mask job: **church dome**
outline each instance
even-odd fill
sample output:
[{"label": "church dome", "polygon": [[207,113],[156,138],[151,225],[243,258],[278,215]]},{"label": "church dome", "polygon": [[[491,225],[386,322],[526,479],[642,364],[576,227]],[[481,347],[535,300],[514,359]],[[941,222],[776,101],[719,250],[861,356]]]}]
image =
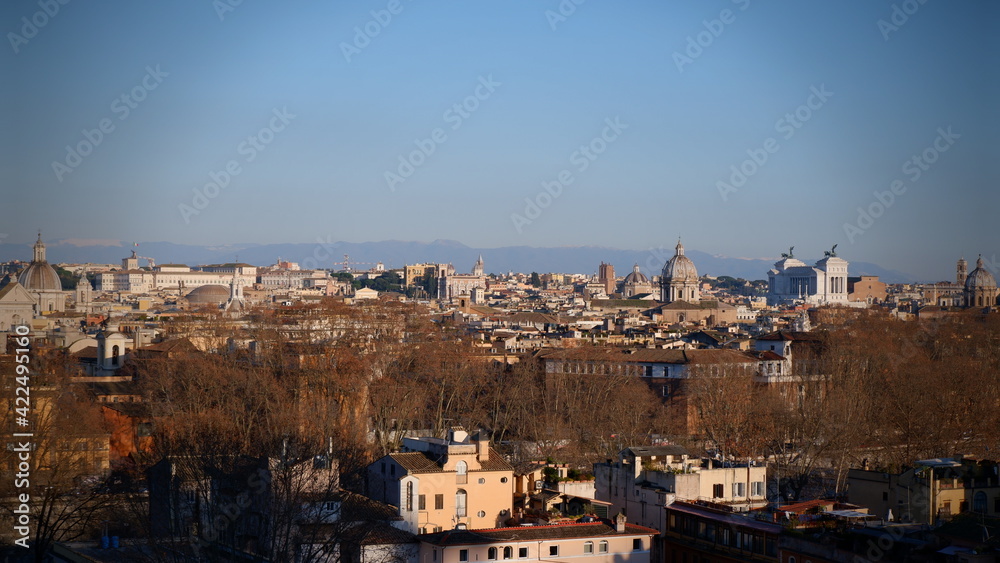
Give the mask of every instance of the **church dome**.
[{"label": "church dome", "polygon": [[679,241],[675,247],[676,253],[665,265],[662,272],[663,281],[698,281],[698,274],[695,265],[689,258],[684,255],[684,248]]},{"label": "church dome", "polygon": [[230,296],[230,289],[222,285],[203,285],[194,289],[185,296],[190,304],[201,304],[220,305],[228,301]]},{"label": "church dome", "polygon": [[996,281],[994,277],[985,267],[981,257],[977,260],[976,269],[969,273],[965,281],[965,290],[986,289],[993,289],[997,287]]},{"label": "church dome", "polygon": [[635,263],[632,273],[628,274],[624,279],[624,284],[648,284],[649,282],[648,278],[641,272],[639,266]]},{"label": "church dome", "polygon": [[62,285],[58,275],[53,267],[46,262],[32,262],[28,267],[19,274],[18,281],[22,286],[29,290],[36,291],[62,291]]},{"label": "church dome", "polygon": [[30,291],[62,291],[62,284],[58,275],[53,267],[48,264],[45,255],[45,246],[41,239],[41,234],[40,232],[38,238],[33,248],[34,253],[33,259],[29,266],[22,271],[18,277],[18,282],[26,289]]}]

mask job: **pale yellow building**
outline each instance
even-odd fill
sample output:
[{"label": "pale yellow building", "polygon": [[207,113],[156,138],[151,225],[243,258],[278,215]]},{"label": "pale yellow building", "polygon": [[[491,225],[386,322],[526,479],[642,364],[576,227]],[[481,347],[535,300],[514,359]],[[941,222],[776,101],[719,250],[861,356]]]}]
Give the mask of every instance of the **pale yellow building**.
[{"label": "pale yellow building", "polygon": [[413,533],[428,533],[459,528],[491,528],[503,524],[511,515],[513,496],[513,468],[489,444],[481,434],[471,437],[461,427],[449,430],[447,438],[404,438],[402,451],[385,456],[368,466],[368,497],[395,506],[406,524],[405,529]]},{"label": "pale yellow building", "polygon": [[932,459],[916,461],[913,468],[898,474],[860,469],[851,469],[848,474],[848,494],[850,502],[870,508],[872,513],[887,519],[932,524],[939,520],[946,520],[958,513],[972,512],[991,517],[1000,517],[1000,478],[995,461],[956,458],[952,459]]}]

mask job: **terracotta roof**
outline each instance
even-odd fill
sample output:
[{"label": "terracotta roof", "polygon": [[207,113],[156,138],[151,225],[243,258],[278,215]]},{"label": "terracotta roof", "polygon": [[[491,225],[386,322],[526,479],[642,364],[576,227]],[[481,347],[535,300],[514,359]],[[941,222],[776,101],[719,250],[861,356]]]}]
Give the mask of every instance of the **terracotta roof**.
[{"label": "terracotta roof", "polygon": [[[506,461],[496,450],[491,447],[489,453],[489,459],[481,463],[481,467],[480,471],[513,471],[513,466]],[[470,472],[474,472],[472,469]]]},{"label": "terracotta roof", "polygon": [[442,471],[441,466],[422,452],[399,452],[389,454],[389,456],[407,471],[411,473],[423,473],[438,472]]},{"label": "terracotta roof", "polygon": [[87,346],[73,353],[71,357],[77,358],[81,360],[97,360],[97,346]]},{"label": "terracotta roof", "polygon": [[381,523],[371,523],[349,527],[340,533],[341,539],[355,542],[361,545],[380,545],[397,544],[416,543],[416,536],[410,532],[396,528],[387,524]]},{"label": "terracotta roof", "polygon": [[759,360],[768,361],[784,360],[784,357],[772,351],[768,350],[769,351],[754,352],[750,352],[756,355]]},{"label": "terracotta roof", "polygon": [[[396,452],[388,455],[409,473],[430,473],[443,471],[439,462],[440,458],[433,457],[429,454],[424,452]],[[481,469],[475,470],[469,469],[470,473],[477,471],[513,471],[513,467],[491,446],[489,454],[489,459],[481,463]]]},{"label": "terracotta roof", "polygon": [[197,349],[190,341],[187,337],[183,337],[164,341],[139,348],[138,351],[172,352],[181,352],[196,351]]},{"label": "terracotta roof", "polygon": [[418,536],[421,541],[443,547],[459,545],[470,545],[517,541],[538,541],[559,539],[596,538],[608,536],[657,535],[657,530],[632,524],[626,524],[624,533],[618,533],[613,525],[601,521],[589,523],[575,523],[541,526],[532,526],[470,530],[453,530]]},{"label": "terracotta roof", "polygon": [[666,310],[699,310],[703,308],[700,305],[681,300],[679,301],[675,301],[668,304],[665,304],[653,309]]},{"label": "terracotta roof", "polygon": [[758,337],[757,340],[770,341],[817,341],[821,339],[816,334],[808,332],[789,331],[785,330],[779,330],[779,331],[766,335]]},{"label": "terracotta roof", "polygon": [[97,396],[108,395],[141,395],[141,389],[137,383],[130,381],[121,381],[119,382],[87,382],[83,383]]}]

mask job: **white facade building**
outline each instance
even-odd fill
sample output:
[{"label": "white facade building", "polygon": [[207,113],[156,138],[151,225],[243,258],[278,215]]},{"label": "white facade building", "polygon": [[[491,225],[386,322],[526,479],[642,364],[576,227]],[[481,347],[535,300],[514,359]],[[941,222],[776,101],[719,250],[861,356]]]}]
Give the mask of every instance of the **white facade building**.
[{"label": "white facade building", "polygon": [[228,264],[203,266],[197,271],[185,265],[173,264],[156,265],[152,270],[133,269],[104,272],[97,276],[97,290],[104,292],[146,293],[157,290],[171,289],[188,290],[205,285],[228,285],[236,280],[244,286],[252,286],[257,279],[256,267],[248,264]]},{"label": "white facade building", "polygon": [[612,503],[608,513],[623,513],[633,523],[666,532],[664,507],[676,500],[703,500],[730,506],[734,511],[746,511],[766,506],[766,466],[728,463],[723,464],[707,459],[689,458],[684,448],[672,445],[628,448],[620,452],[618,461],[594,464],[596,499]]},{"label": "white facade building", "polygon": [[816,305],[848,304],[848,262],[836,256],[835,250],[826,251],[826,256],[813,266],[809,266],[794,257],[791,251],[794,247],[778,261],[768,273],[769,282],[767,298],[768,305],[779,305],[801,303]]}]

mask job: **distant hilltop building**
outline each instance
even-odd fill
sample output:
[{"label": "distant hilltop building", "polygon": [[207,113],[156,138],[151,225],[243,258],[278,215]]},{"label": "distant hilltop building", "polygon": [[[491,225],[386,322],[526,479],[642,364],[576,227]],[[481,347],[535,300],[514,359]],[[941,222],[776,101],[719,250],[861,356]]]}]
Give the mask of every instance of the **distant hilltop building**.
[{"label": "distant hilltop building", "polygon": [[38,239],[33,247],[33,260],[18,276],[17,281],[35,300],[36,314],[42,314],[52,312],[61,312],[65,310],[66,294],[62,289],[61,280],[55,270],[46,260],[46,248],[39,231]]},{"label": "distant hilltop building", "polygon": [[439,271],[438,284],[438,298],[444,300],[456,299],[461,296],[471,296],[482,293],[473,290],[487,288],[486,277],[484,273],[484,262],[481,254],[473,267],[471,274],[455,274],[454,269],[451,265]]},{"label": "distant hilltop building", "polygon": [[97,278],[97,290],[103,292],[114,291],[132,293],[146,293],[157,290],[175,289],[182,293],[187,293],[192,289],[207,285],[219,285],[228,288],[234,277],[244,286],[252,286],[257,280],[257,267],[246,263],[233,263],[205,265],[195,269],[183,264],[156,264],[150,259],[149,269],[138,269],[138,257],[133,250],[131,256],[122,259],[122,269],[100,273]]},{"label": "distant hilltop building", "polygon": [[825,256],[812,267],[793,257],[794,246],[789,249],[767,274],[769,282],[767,298],[768,305],[779,305],[797,303],[805,303],[813,305],[848,304],[848,262],[837,256],[835,244],[832,249],[825,252]]},{"label": "distant hilltop building", "polygon": [[607,263],[601,262],[598,273],[598,280],[604,287],[604,291],[606,295],[614,294],[616,277],[615,276],[614,266]]},{"label": "distant hilltop building", "polygon": [[626,276],[623,282],[621,292],[622,298],[627,299],[636,298],[636,296],[653,293],[652,284],[648,278],[641,272],[638,264],[634,264],[632,272]]},{"label": "distant hilltop building", "polygon": [[696,303],[700,301],[700,284],[697,270],[693,262],[684,253],[684,248],[679,239],[675,249],[675,254],[664,266],[660,280],[661,301],[668,304],[678,301],[685,301],[691,303]]},{"label": "distant hilltop building", "polygon": [[[964,278],[964,307],[992,307],[998,305],[998,290],[995,278],[991,272],[986,268],[981,254],[976,262],[976,268]],[[964,275],[963,268],[964,258],[959,265],[958,277],[960,281]]]}]

